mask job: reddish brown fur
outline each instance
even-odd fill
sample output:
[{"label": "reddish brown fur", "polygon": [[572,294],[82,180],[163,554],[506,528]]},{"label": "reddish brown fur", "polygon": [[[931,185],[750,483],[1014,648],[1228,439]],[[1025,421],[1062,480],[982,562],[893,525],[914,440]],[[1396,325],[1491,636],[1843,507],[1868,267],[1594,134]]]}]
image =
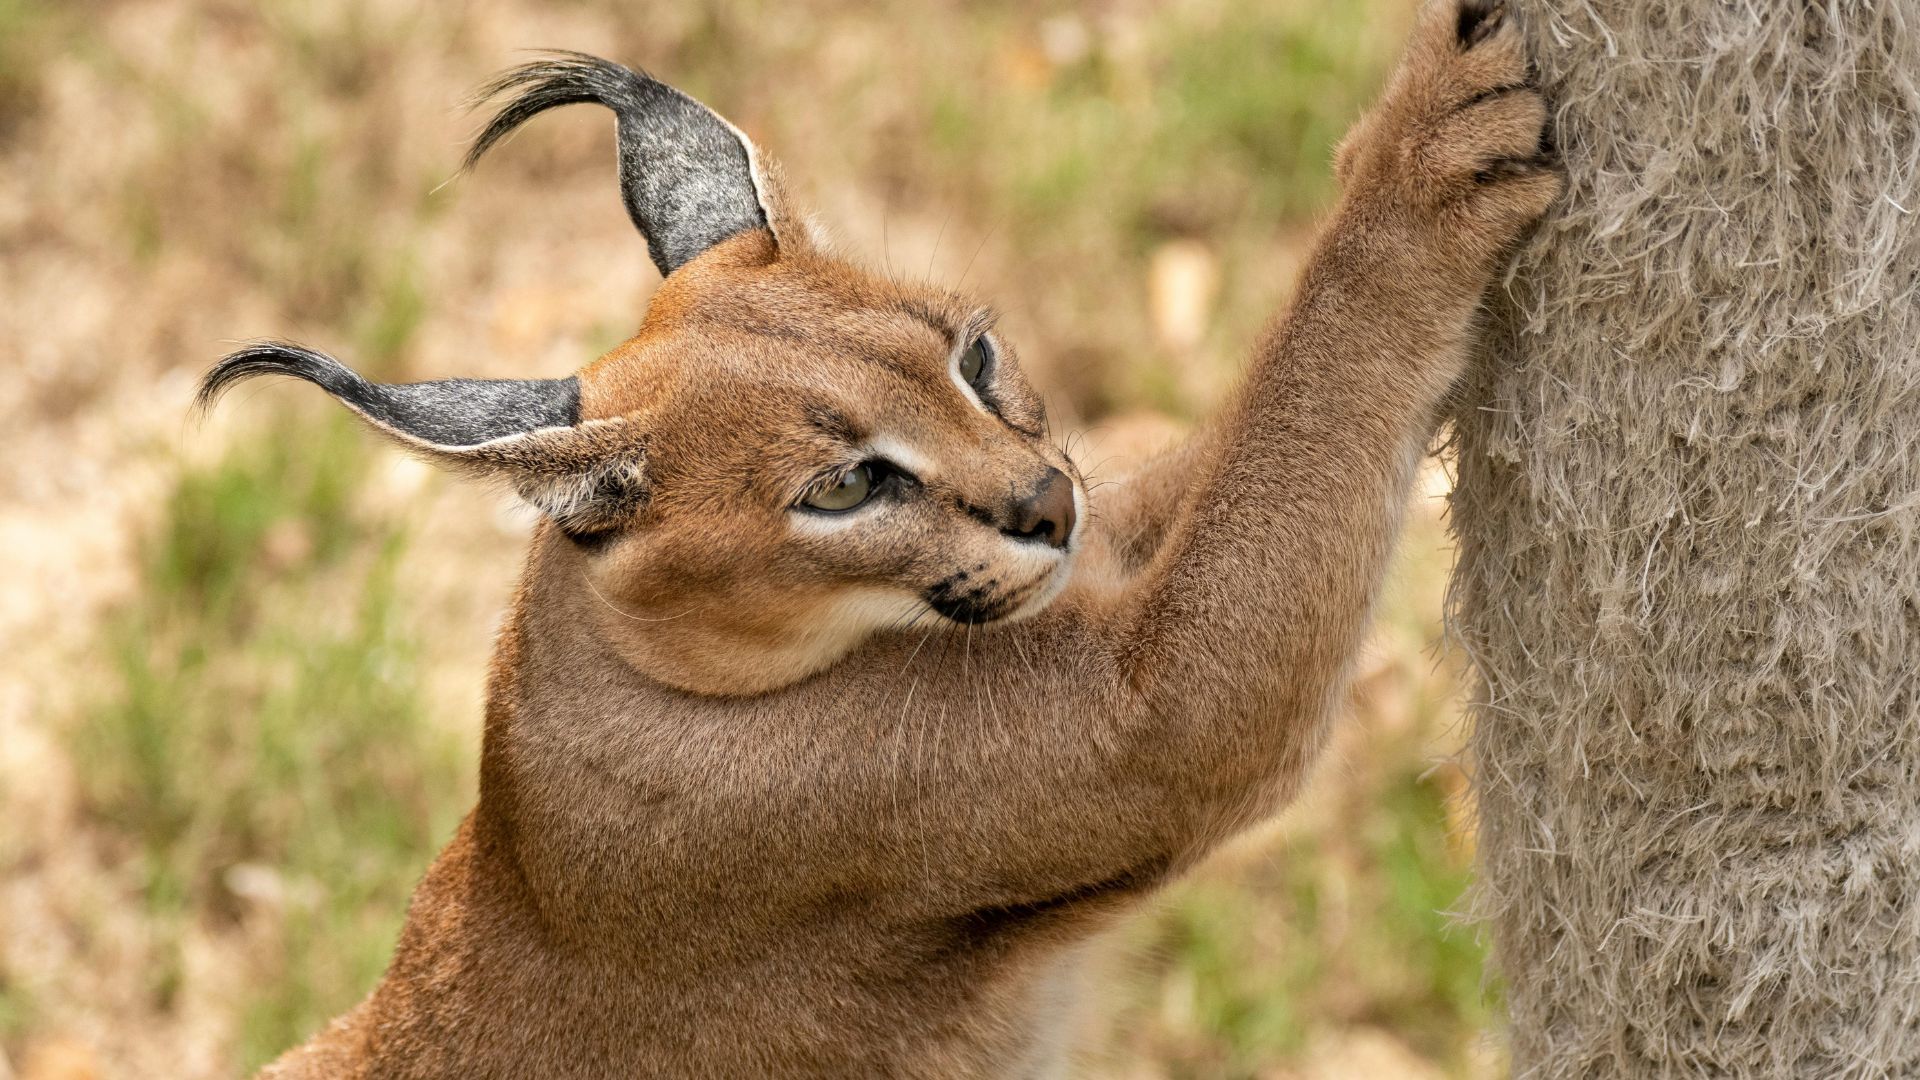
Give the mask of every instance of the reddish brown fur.
[{"label": "reddish brown fur", "polygon": [[[1071,468],[1053,446],[973,407],[950,385],[857,357],[879,352],[930,365],[947,347],[911,310],[965,318],[965,302],[870,277],[808,245],[779,206],[774,229],[726,242],[668,278],[638,335],[582,375],[585,414],[644,432],[651,499],[613,541],[583,547],[548,526],[537,534],[492,667],[478,804],[420,886],[390,972],[368,1001],[266,1071],[269,1077],[784,1076],[1002,1077],[1039,1075],[1058,1061],[1048,1022],[1076,944],[1229,834],[1288,799],[1313,755],[1381,574],[1408,481],[1442,395],[1460,372],[1476,307],[1501,255],[1555,197],[1559,181],[1535,159],[1545,109],[1530,89],[1478,96],[1527,78],[1522,37],[1509,22],[1469,49],[1456,40],[1460,0],[1428,7],[1400,71],[1339,155],[1345,192],[1308,264],[1292,311],[1260,344],[1241,396],[1200,440],[1103,496],[1065,593],[1030,620],[903,631],[847,615],[842,634],[791,650],[849,590],[910,583],[948,566],[1001,559],[1005,538],[942,512],[822,540],[794,531],[786,484],[822,451],[790,407],[795,400],[831,405],[863,428],[911,434],[955,493],[985,503],[1045,463]],[[1039,423],[1025,390],[1009,413]]]}]

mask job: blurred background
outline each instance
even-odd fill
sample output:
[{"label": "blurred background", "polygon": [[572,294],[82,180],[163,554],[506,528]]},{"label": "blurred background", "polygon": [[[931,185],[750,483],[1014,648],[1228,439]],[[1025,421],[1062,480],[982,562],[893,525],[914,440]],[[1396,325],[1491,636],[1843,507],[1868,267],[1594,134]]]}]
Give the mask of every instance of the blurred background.
[{"label": "blurred background", "polygon": [[[1244,346],[1286,296],[1316,215],[1331,199],[1330,147],[1378,87],[1410,17],[1411,0],[1104,0],[1084,3],[612,2],[608,0],[0,0],[0,529],[0,1079],[243,1076],[364,995],[383,969],[412,885],[473,798],[483,665],[531,521],[522,510],[385,450],[309,387],[249,385],[203,424],[188,419],[194,378],[236,339],[275,334],[329,348],[383,379],[565,375],[632,332],[657,278],[615,195],[610,118],[590,108],[544,116],[468,176],[447,182],[477,119],[459,106],[469,90],[534,47],[572,47],[647,67],[719,108],[786,164],[797,190],[856,255],[894,274],[959,282],[998,304],[1062,427],[1106,438],[1192,422],[1230,388]],[[1453,919],[1472,859],[1458,751],[1457,664],[1437,648],[1446,551],[1437,468],[1425,478],[1349,711],[1305,801],[1167,894],[1102,948],[1079,1044],[1079,1075],[1107,1078],[1449,1077],[1497,1066],[1480,943]]]}]

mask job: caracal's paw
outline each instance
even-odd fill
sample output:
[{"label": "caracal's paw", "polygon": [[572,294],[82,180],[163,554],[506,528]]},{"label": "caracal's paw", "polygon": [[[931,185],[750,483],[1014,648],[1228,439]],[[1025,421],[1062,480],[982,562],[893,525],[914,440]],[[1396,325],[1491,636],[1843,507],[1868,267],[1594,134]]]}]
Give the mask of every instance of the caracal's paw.
[{"label": "caracal's paw", "polygon": [[1374,216],[1407,228],[1407,240],[1470,256],[1469,263],[1483,263],[1509,248],[1546,210],[1563,185],[1547,129],[1547,104],[1536,86],[1523,32],[1503,0],[1430,0],[1421,12],[1405,54],[1380,101],[1347,137],[1336,157],[1336,170],[1351,200]]}]

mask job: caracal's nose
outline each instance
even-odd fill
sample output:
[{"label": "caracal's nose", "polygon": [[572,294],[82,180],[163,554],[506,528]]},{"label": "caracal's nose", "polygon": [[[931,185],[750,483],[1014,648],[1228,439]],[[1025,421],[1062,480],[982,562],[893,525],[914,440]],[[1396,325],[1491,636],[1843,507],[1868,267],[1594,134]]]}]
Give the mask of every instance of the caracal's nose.
[{"label": "caracal's nose", "polygon": [[1072,535],[1076,519],[1073,485],[1070,479],[1059,469],[1049,467],[1047,474],[1033,493],[1013,505],[1010,524],[1002,531],[1018,539],[1042,541],[1057,549],[1066,547]]}]

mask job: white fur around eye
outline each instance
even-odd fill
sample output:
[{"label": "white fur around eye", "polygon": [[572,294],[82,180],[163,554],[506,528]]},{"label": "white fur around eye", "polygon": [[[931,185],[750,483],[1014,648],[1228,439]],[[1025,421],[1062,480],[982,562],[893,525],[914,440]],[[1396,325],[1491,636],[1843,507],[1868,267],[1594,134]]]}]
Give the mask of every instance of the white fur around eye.
[{"label": "white fur around eye", "polygon": [[876,435],[868,440],[867,448],[873,456],[883,459],[924,480],[933,476],[936,471],[930,458],[901,439],[887,435]]},{"label": "white fur around eye", "polygon": [[866,520],[862,506],[849,511],[825,513],[794,509],[786,515],[790,528],[795,532],[806,535],[825,536],[840,533]]}]

